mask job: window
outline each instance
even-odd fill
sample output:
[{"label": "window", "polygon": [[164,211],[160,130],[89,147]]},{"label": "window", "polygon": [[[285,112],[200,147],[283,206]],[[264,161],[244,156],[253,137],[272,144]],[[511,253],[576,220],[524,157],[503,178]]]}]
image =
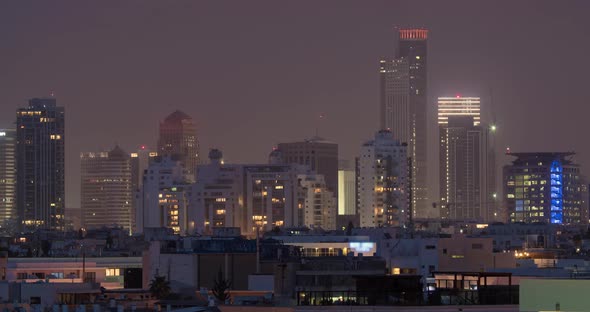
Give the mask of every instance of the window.
[{"label": "window", "polygon": [[483,249],[483,244],[479,243],[476,243],[472,244],[472,249]]},{"label": "window", "polygon": [[120,269],[116,268],[107,268],[106,271],[106,276],[119,276],[120,274]]},{"label": "window", "polygon": [[23,272],[19,272],[18,274],[17,272],[17,279],[27,279],[27,273]]}]

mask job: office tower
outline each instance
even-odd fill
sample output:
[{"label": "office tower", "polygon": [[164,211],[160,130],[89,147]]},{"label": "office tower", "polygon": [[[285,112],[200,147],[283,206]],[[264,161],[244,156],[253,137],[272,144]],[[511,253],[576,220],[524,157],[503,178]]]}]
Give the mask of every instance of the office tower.
[{"label": "office tower", "polygon": [[[194,175],[195,169],[199,161],[199,146],[197,138],[196,128],[191,117],[178,110],[168,116],[164,121],[160,123],[160,128],[158,144],[158,154],[164,157],[168,156],[175,160],[180,160],[190,176]],[[195,179],[191,176],[191,180]]]},{"label": "office tower", "polygon": [[305,199],[303,202],[304,218],[303,222],[306,227],[313,228],[321,228],[325,230],[336,230],[336,218],[338,213],[335,199],[333,192],[328,189],[323,175],[315,174],[298,174],[299,185],[302,189],[302,193]]},{"label": "office tower", "polygon": [[394,139],[391,132],[387,130],[377,132],[374,139],[363,144],[357,164],[357,180],[358,212],[360,216],[360,227],[393,226],[404,226],[410,221],[408,179],[408,171],[407,146]]},{"label": "office tower", "polygon": [[355,171],[353,167],[348,164],[348,162],[340,160],[339,162],[338,179],[338,215],[356,215],[356,202],[355,198],[356,192],[356,188]]},{"label": "office tower", "polygon": [[381,111],[381,129],[387,129],[393,132],[394,138],[401,142],[412,143],[412,118],[410,107],[410,91],[409,64],[407,58],[397,58],[392,60],[380,59],[380,81],[381,85],[380,89]]},{"label": "office tower", "polygon": [[173,160],[169,157],[159,158],[153,161],[145,171],[143,177],[143,182],[140,189],[136,194],[135,205],[136,203],[135,213],[136,233],[143,233],[145,228],[150,228],[167,227],[173,229],[174,233],[179,234],[185,234],[191,232],[187,218],[187,210],[190,209],[190,200],[192,193],[192,186],[188,181],[191,176],[179,160]]},{"label": "office tower", "polygon": [[481,122],[481,101],[479,97],[464,97],[460,95],[453,97],[438,97],[438,125],[443,127],[448,124],[448,118],[451,116],[471,116],[473,120],[473,126],[478,126]]},{"label": "office tower", "polygon": [[87,229],[117,226],[124,228],[131,233],[133,216],[131,212],[133,194],[130,156],[117,145],[109,152],[89,152],[81,153],[81,198],[82,220],[83,226]]},{"label": "office tower", "polygon": [[408,155],[411,165],[411,194],[410,207],[413,217],[423,218],[436,216],[427,199],[427,40],[428,30],[422,29],[400,29],[398,33],[398,50],[394,59],[384,59],[380,60],[381,108],[381,128],[392,130],[395,139],[408,144]]},{"label": "office tower", "polygon": [[57,106],[55,98],[34,98],[29,101],[28,107],[17,109],[17,148],[16,153],[17,175],[17,213],[24,230],[31,230],[39,227],[48,229],[63,230],[65,195],[64,155],[65,127],[64,108]]},{"label": "office tower", "polygon": [[441,218],[454,220],[488,222],[494,219],[495,207],[494,203],[495,185],[494,176],[495,166],[491,141],[492,132],[491,128],[481,124],[480,105],[480,97],[438,97],[438,104],[439,148],[440,192]]},{"label": "office tower", "polygon": [[313,171],[324,176],[328,187],[337,197],[338,193],[338,145],[317,136],[310,139],[298,142],[286,143],[279,143],[277,149],[281,151],[283,159],[286,164],[292,164],[307,165]]},{"label": "office tower", "polygon": [[515,157],[512,164],[504,166],[503,171],[504,203],[507,209],[508,217],[511,222],[525,222],[529,223],[540,222],[558,224],[573,224],[588,225],[588,189],[585,179],[581,174],[580,165],[573,162],[573,152],[542,152],[540,153],[508,153],[507,155]]},{"label": "office tower", "polygon": [[136,198],[135,194],[141,189],[143,182],[143,176],[145,171],[151,163],[155,160],[159,153],[150,150],[143,144],[137,151],[130,154],[131,178],[131,186],[133,197],[132,195],[131,214],[132,218],[131,227],[134,233],[136,228],[135,219],[136,213],[135,209],[137,206],[135,202]]},{"label": "office tower", "polygon": [[16,129],[0,129],[0,225],[4,226],[5,222],[17,217],[16,210],[16,162],[15,158],[16,150]]}]

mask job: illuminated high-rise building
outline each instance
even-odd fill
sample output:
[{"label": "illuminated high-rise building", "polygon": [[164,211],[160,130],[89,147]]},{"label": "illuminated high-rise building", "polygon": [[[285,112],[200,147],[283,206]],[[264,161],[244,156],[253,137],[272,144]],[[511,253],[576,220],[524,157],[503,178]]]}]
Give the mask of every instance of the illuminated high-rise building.
[{"label": "illuminated high-rise building", "polygon": [[16,129],[0,129],[0,223],[10,220],[16,217],[16,161],[15,157],[16,149]]},{"label": "illuminated high-rise building", "polygon": [[381,94],[381,120],[380,125],[382,129],[388,129],[392,131],[395,139],[408,144],[408,155],[411,164],[410,171],[411,194],[410,207],[413,217],[421,218],[436,216],[428,201],[427,176],[427,41],[428,29],[400,29],[398,33],[398,50],[394,59],[384,59],[380,60]]},{"label": "illuminated high-rise building", "polygon": [[191,117],[181,111],[177,110],[168,116],[164,121],[160,123],[160,127],[158,145],[158,154],[163,157],[169,156],[173,159],[180,161],[187,171],[190,176],[194,175],[196,167],[199,161],[199,145],[197,137],[196,128]]},{"label": "illuminated high-rise building", "polygon": [[457,97],[438,97],[439,152],[440,206],[440,216],[445,219],[487,222],[494,220],[495,206],[495,161],[493,146],[493,128],[481,125],[480,102],[480,97]]},{"label": "illuminated high-rise building", "polygon": [[573,162],[573,152],[513,153],[506,154],[515,157],[512,164],[504,166],[503,173],[504,202],[510,222],[525,222],[530,223],[539,222],[557,224],[571,224],[588,225],[588,187],[579,165]]},{"label": "illuminated high-rise building", "polygon": [[19,219],[25,230],[40,228],[59,230],[64,230],[65,178],[64,172],[65,156],[64,150],[65,134],[65,108],[57,106],[55,98],[34,98],[29,101],[28,107],[17,109],[17,146],[16,153],[17,175],[17,212]]},{"label": "illuminated high-rise building", "polygon": [[119,226],[129,231],[132,229],[132,203],[133,193],[131,180],[132,176],[130,158],[120,147],[117,146],[110,151],[106,152],[91,152],[81,153],[81,199],[82,223],[85,228],[97,228],[115,226]]},{"label": "illuminated high-rise building", "polygon": [[438,122],[439,126],[447,125],[449,116],[473,116],[473,125],[476,126],[480,125],[481,121],[481,101],[479,97],[465,97],[458,95],[454,97],[438,97]]},{"label": "illuminated high-rise building", "polygon": [[336,230],[336,218],[338,214],[336,199],[332,191],[327,188],[323,175],[315,174],[302,174],[297,176],[299,183],[299,192],[305,200],[302,201],[303,217],[303,224],[310,228],[321,228],[325,230]]},{"label": "illuminated high-rise building", "polygon": [[387,130],[382,130],[375,134],[375,139],[362,144],[361,153],[357,161],[357,201],[361,227],[400,226],[406,226],[410,220],[409,199],[407,145],[394,139],[391,132]]}]

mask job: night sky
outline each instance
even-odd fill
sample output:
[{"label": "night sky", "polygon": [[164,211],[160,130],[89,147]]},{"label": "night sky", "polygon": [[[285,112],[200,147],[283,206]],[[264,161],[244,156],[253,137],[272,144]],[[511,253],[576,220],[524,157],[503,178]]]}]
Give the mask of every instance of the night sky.
[{"label": "night sky", "polygon": [[[379,124],[379,89],[378,62],[380,57],[394,55],[394,27],[425,27],[429,29],[430,167],[431,188],[435,187],[438,175],[435,114],[437,96],[461,94],[482,97],[487,121],[492,117],[488,96],[493,93],[493,110],[498,127],[498,153],[502,154],[507,145],[514,151],[576,151],[586,174],[590,173],[590,147],[586,141],[589,113],[590,31],[590,1],[235,1],[0,1],[0,127],[10,126],[15,120],[15,108],[26,105],[27,98],[46,96],[53,90],[59,104],[66,107],[67,206],[79,207],[79,152],[107,150],[117,143],[129,152],[141,144],[155,146],[159,121],[178,108],[196,119],[203,156],[212,146],[223,150],[226,162],[265,162],[272,147],[278,142],[303,139],[314,135],[317,127],[320,135],[340,144],[341,158],[352,159],[358,153],[361,143],[371,138]],[[509,158],[499,156],[499,166]]]}]

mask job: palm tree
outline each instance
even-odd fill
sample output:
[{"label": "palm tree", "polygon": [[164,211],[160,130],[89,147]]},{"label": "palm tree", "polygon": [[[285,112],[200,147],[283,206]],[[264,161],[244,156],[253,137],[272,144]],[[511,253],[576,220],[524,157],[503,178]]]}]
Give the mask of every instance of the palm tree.
[{"label": "palm tree", "polygon": [[226,301],[230,296],[229,291],[231,287],[231,281],[224,279],[223,278],[221,268],[220,268],[218,272],[218,276],[214,281],[214,287],[212,288],[212,292],[215,297],[222,303]]},{"label": "palm tree", "polygon": [[159,299],[161,299],[165,298],[169,296],[171,292],[170,283],[166,279],[164,276],[155,275],[153,279],[151,280],[149,289],[151,294],[155,297]]}]

